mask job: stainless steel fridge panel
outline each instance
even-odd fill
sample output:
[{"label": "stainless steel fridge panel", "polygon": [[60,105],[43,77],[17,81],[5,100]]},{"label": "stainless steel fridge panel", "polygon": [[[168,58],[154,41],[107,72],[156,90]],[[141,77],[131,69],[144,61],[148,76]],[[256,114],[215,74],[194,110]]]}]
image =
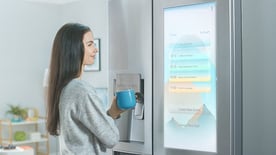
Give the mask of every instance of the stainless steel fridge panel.
[{"label": "stainless steel fridge panel", "polygon": [[[109,22],[109,81],[111,87],[113,85],[113,81],[118,73],[140,73],[144,83],[144,119],[141,120],[140,117],[134,117],[135,112],[132,110],[122,114],[122,116],[117,122],[121,135],[121,141],[113,150],[117,152],[121,152],[137,154],[152,154],[152,0],[108,0]],[[110,92],[109,98],[112,98],[113,94]]]},{"label": "stainless steel fridge panel", "polygon": [[[241,96],[240,92],[241,84],[241,65],[241,55],[239,35],[239,18],[240,14],[234,9],[238,9],[239,5],[239,1],[225,0],[218,1],[202,0],[176,0],[172,1],[168,0],[153,0],[154,12],[153,34],[154,42],[153,47],[154,51],[154,55],[153,59],[154,65],[153,69],[154,73],[153,99],[154,103],[153,107],[154,114],[153,139],[154,154],[161,155],[238,155],[242,152],[239,146],[241,139],[239,136],[241,133],[240,119],[241,121]],[[165,57],[163,52],[164,50],[164,8],[179,6],[204,3],[202,2],[216,2],[216,20],[217,46],[216,45],[217,82],[217,152],[208,152],[185,149],[180,149],[165,148],[164,141],[164,71],[164,61]]]}]

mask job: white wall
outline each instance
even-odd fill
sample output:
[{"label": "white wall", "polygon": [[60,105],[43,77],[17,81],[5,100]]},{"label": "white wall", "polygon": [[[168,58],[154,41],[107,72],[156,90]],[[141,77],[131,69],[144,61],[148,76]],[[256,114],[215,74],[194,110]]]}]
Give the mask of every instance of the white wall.
[{"label": "white wall", "polygon": [[59,11],[58,6],[53,5],[29,3],[17,0],[11,0],[7,1],[0,1],[0,44],[0,71],[1,75],[0,80],[0,118],[4,117],[5,111],[9,108],[5,105],[8,103],[15,104],[19,104],[25,107],[37,107],[42,115],[45,113],[43,101],[42,82],[44,70],[48,65],[50,54],[52,39],[57,29],[59,18],[58,13]]},{"label": "white wall", "polygon": [[[9,103],[14,104],[19,104],[23,107],[35,107],[39,109],[41,115],[45,115],[45,109],[43,91],[42,85],[44,70],[48,67],[50,59],[52,42],[57,31],[64,23],[71,22],[79,22],[90,26],[94,34],[94,36],[101,39],[101,72],[87,72],[84,74],[84,78],[91,82],[95,87],[108,88],[108,42],[108,33],[107,0],[82,0],[62,5],[18,0],[0,0],[0,75],[0,118],[4,118],[8,108],[5,104]],[[50,139],[50,148],[52,153],[57,152],[57,146],[58,144],[56,138],[52,137]]]},{"label": "white wall", "polygon": [[[42,82],[44,73],[44,69],[48,66],[50,55],[52,40],[59,26],[60,16],[59,6],[47,4],[35,3],[29,3],[18,0],[12,0],[6,1],[2,0],[0,3],[0,18],[1,22],[0,29],[0,70],[1,74],[0,81],[0,118],[5,118],[5,111],[7,111],[7,103],[12,104],[17,104],[23,107],[34,107],[39,109],[41,116],[45,115],[45,109]],[[56,147],[52,145],[57,143],[51,143],[51,148]]]},{"label": "white wall", "polygon": [[243,46],[243,120],[243,155],[276,155],[276,146],[275,148],[276,140],[276,125],[275,121],[276,115],[275,108],[276,110],[276,90],[275,92],[276,84],[276,73],[275,66],[276,50],[275,46],[276,26],[276,0],[242,0],[243,12],[243,23],[242,36]]}]

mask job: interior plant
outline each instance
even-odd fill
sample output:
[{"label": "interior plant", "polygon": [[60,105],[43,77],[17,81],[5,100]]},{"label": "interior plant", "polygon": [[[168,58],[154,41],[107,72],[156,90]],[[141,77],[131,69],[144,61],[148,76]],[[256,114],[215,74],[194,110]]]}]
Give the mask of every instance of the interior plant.
[{"label": "interior plant", "polygon": [[17,141],[23,141],[27,139],[27,136],[25,132],[23,131],[16,131],[14,134],[14,139]]},{"label": "interior plant", "polygon": [[18,105],[16,105],[8,104],[9,108],[9,110],[5,113],[13,115],[12,116],[11,121],[14,122],[20,122],[24,120],[26,118],[27,114],[27,109],[22,108]]}]

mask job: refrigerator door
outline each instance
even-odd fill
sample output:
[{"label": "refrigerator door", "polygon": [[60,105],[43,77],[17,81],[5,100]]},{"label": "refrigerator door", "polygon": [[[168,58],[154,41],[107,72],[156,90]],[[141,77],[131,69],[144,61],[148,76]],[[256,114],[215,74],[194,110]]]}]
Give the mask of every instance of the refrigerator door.
[{"label": "refrigerator door", "polygon": [[153,45],[153,66],[153,105],[153,144],[154,154],[159,155],[229,155],[240,154],[241,132],[241,99],[240,95],[241,85],[241,54],[237,38],[239,38],[239,25],[235,25],[239,19],[238,12],[234,10],[239,7],[238,2],[226,0],[221,1],[199,0],[154,0]]},{"label": "refrigerator door", "polygon": [[[121,84],[121,88],[125,88],[130,87],[143,94],[143,102],[136,103],[137,107],[132,110],[129,110],[123,113],[120,118],[115,121],[117,125],[120,133],[120,143],[113,148],[113,153],[119,153],[151,155],[152,153],[152,76],[152,0],[108,0],[109,44],[109,85],[111,90],[115,90],[109,92],[109,98],[112,99],[115,91],[118,86],[114,85],[114,83]],[[124,78],[127,77],[133,77],[133,76],[139,74],[140,82],[136,80],[130,80],[133,78]],[[138,88],[137,84],[141,86]]]}]

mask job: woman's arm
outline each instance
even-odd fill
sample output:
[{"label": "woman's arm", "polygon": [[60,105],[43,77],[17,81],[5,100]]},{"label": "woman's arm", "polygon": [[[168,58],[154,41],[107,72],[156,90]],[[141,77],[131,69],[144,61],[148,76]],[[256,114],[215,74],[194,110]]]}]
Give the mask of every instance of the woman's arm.
[{"label": "woman's arm", "polygon": [[79,108],[79,118],[83,125],[87,127],[91,132],[91,134],[94,134],[99,140],[99,141],[107,147],[110,148],[114,147],[114,145],[118,143],[119,139],[119,133],[118,129],[115,124],[114,120],[109,116],[107,114],[104,108],[103,109],[103,104],[99,98],[99,97],[95,95],[87,94],[87,96],[83,99],[82,103]]}]

